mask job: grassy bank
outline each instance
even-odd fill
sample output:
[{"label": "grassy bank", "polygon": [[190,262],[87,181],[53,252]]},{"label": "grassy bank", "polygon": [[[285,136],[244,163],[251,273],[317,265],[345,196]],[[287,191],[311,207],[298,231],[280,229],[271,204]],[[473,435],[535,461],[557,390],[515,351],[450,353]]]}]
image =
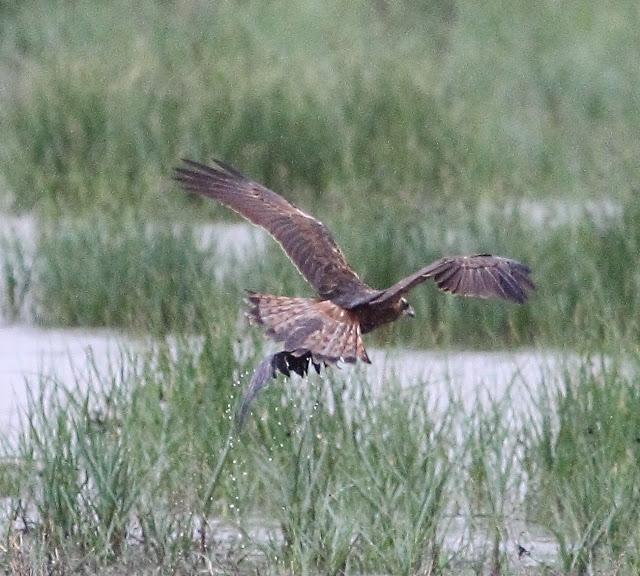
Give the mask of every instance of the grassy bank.
[{"label": "grassy bank", "polygon": [[640,405],[640,397],[637,386],[637,356],[630,366],[626,359],[597,357],[587,359],[577,374],[565,374],[558,389],[545,391],[538,402],[543,418],[530,431],[532,442],[527,458],[530,481],[529,504],[532,516],[549,528],[557,542],[560,562],[566,573],[586,574],[599,563],[613,567],[620,564],[619,572],[627,562],[621,558],[626,555],[633,567],[639,560],[636,534],[638,498],[638,466],[640,451],[640,427],[636,410]]},{"label": "grassy bank", "polygon": [[[581,350],[614,349],[621,342],[639,341],[640,287],[635,267],[640,245],[640,211],[634,203],[621,207],[621,215],[603,224],[585,213],[562,225],[531,224],[526,213],[515,212],[505,217],[503,210],[483,211],[449,210],[399,225],[395,219],[364,214],[360,222],[352,222],[349,214],[330,223],[348,258],[364,280],[377,287],[385,287],[442,255],[491,251],[520,259],[530,265],[539,288],[524,307],[501,302],[469,300],[443,295],[430,283],[415,288],[408,297],[419,315],[415,319],[398,322],[368,337],[370,343],[403,343],[416,347],[483,347],[526,346],[538,343],[550,346],[569,346]],[[50,326],[107,326],[161,333],[172,332],[196,333],[211,319],[210,310],[218,311],[217,321],[226,325],[239,317],[245,289],[288,295],[313,295],[311,290],[273,240],[264,245],[254,237],[220,228],[201,228],[192,223],[147,220],[142,214],[108,219],[98,215],[41,224],[34,242],[15,234],[4,234],[0,250],[0,294],[5,317]]]},{"label": "grassy bank", "polygon": [[[542,388],[530,391],[533,401],[530,421],[520,399],[509,393],[501,400],[471,403],[465,410],[453,391],[437,411],[426,384],[404,389],[392,379],[385,382],[383,394],[374,394],[364,376],[332,374],[305,382],[275,383],[258,398],[244,432],[234,429],[233,413],[258,351],[237,355],[235,333],[213,328],[200,339],[174,340],[138,357],[123,352],[110,369],[78,371],[76,386],[66,387],[52,378],[35,382],[20,441],[3,449],[2,486],[10,516],[4,518],[2,563],[19,574],[40,573],[54,565],[61,571],[167,573],[328,574],[465,574],[469,573],[522,574],[586,573],[631,574],[638,570],[637,503],[637,364],[624,355],[624,370],[610,357],[604,363],[588,356],[562,373],[550,374]],[[546,555],[527,534],[541,531],[559,547],[557,555]],[[526,547],[530,556],[518,554],[517,544]]]}]

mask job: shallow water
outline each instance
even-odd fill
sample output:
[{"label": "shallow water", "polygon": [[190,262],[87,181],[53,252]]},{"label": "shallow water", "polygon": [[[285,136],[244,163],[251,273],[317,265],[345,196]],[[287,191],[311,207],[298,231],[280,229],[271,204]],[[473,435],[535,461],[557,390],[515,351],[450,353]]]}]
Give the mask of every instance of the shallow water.
[{"label": "shallow water", "polygon": [[437,404],[439,398],[443,403],[448,397],[459,398],[466,409],[471,409],[479,402],[485,405],[502,400],[507,395],[522,398],[521,408],[528,408],[529,392],[538,389],[543,382],[547,382],[565,366],[577,364],[579,358],[553,350],[524,349],[512,351],[478,351],[456,350],[441,351],[421,350],[370,350],[373,366],[372,382],[377,389],[382,388],[387,378],[395,378],[401,382],[403,387],[415,385],[425,387]]},{"label": "shallow water", "polygon": [[60,329],[44,329],[26,326],[0,326],[0,433],[14,433],[19,425],[19,412],[25,408],[27,401],[27,381],[34,386],[46,380],[46,376],[55,375],[58,380],[72,386],[78,373],[88,369],[88,353],[94,360],[97,368],[107,369],[110,359],[117,357],[120,347],[125,340],[117,333],[104,330]]},{"label": "shallow water", "polygon": [[[470,408],[477,402],[497,401],[509,394],[522,399],[522,408],[527,406],[528,391],[534,390],[552,374],[572,360],[557,351],[524,350],[508,352],[386,350],[374,349],[369,351],[373,362],[370,366],[359,365],[355,368],[348,366],[341,368],[348,375],[363,372],[379,393],[384,393],[385,381],[390,378],[400,381],[404,387],[415,385],[424,386],[436,403],[451,397],[460,398],[465,406]],[[44,376],[54,376],[62,383],[72,386],[83,372],[89,370],[88,354],[97,368],[107,370],[110,364],[117,363],[122,347],[138,346],[140,342],[117,332],[105,330],[65,329],[46,329],[29,326],[13,325],[0,327],[0,432],[9,432],[18,425],[18,412],[26,406],[27,381],[37,386]]]}]

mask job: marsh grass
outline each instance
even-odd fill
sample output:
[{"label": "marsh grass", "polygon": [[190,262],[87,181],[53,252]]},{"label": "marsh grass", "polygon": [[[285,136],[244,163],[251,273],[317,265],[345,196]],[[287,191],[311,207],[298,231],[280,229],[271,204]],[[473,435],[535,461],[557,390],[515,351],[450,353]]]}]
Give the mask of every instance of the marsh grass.
[{"label": "marsh grass", "polygon": [[104,326],[143,329],[153,332],[184,331],[198,326],[202,317],[216,316],[224,323],[228,321],[232,300],[226,293],[234,290],[232,282],[225,284],[217,280],[217,255],[214,246],[203,247],[191,227],[177,227],[169,222],[152,224],[138,218],[96,219],[59,222],[43,226],[38,238],[34,260],[33,312],[36,322],[47,325],[72,326]]},{"label": "marsh grass", "polygon": [[0,235],[0,316],[10,322],[14,322],[28,316],[28,304],[27,300],[31,287],[32,275],[32,265],[28,254],[28,250],[18,236],[12,233]]},{"label": "marsh grass", "polygon": [[[363,178],[378,162],[415,167],[421,140],[433,149],[436,136],[412,121],[416,110],[422,110],[423,121],[435,118],[428,93],[395,66],[384,52],[395,44],[373,9],[363,5],[349,11],[338,3],[320,9],[308,1],[292,11],[285,3],[276,3],[267,11],[257,2],[245,5],[241,11],[223,3],[209,6],[189,3],[176,19],[177,6],[145,2],[132,7],[124,2],[112,6],[86,5],[82,10],[37,3],[4,23],[2,50],[6,60],[20,53],[21,81],[6,95],[3,122],[13,135],[3,148],[7,178],[18,210],[42,205],[45,210],[80,209],[97,204],[109,209],[131,204],[130,189],[138,191],[132,203],[150,206],[157,200],[159,185],[180,154],[202,155],[214,153],[243,162],[260,178],[273,185],[286,181],[320,193],[335,179]],[[412,158],[399,164],[404,155],[388,141],[408,137],[418,142]],[[363,66],[354,56],[374,51],[372,63]],[[275,36],[282,18],[289,23],[290,34]],[[426,170],[436,172],[438,159],[433,158]],[[48,30],[39,25],[44,17],[52,24]],[[432,45],[422,40],[422,53]],[[381,44],[369,42],[371,32]],[[407,47],[395,51],[407,55]],[[362,28],[362,19],[372,25]]]},{"label": "marsh grass", "polygon": [[231,348],[233,341],[223,335],[214,335],[216,347],[212,348],[206,339],[197,347],[198,354],[181,352],[187,343],[173,342],[158,348],[144,360],[125,353],[107,369],[99,369],[89,356],[87,367],[78,370],[75,385],[67,386],[53,378],[43,377],[32,386],[22,434],[15,448],[6,448],[13,453],[21,474],[14,503],[29,517],[25,538],[37,548],[39,542],[46,542],[47,557],[59,557],[66,566],[87,560],[93,567],[131,556],[142,546],[147,556],[168,567],[182,560],[197,564],[198,550],[194,544],[196,529],[217,510],[222,472],[230,447],[232,389],[236,364]]},{"label": "marsh grass", "polygon": [[521,474],[518,426],[509,406],[514,400],[512,393],[508,391],[500,401],[484,402],[478,400],[478,408],[471,414],[472,422],[465,431],[466,459],[465,481],[460,490],[465,494],[471,514],[470,528],[472,536],[479,537],[486,542],[484,554],[480,556],[476,565],[479,570],[487,570],[493,574],[501,574],[508,568],[512,554],[513,536],[510,532],[510,525],[521,505],[520,493],[523,482]]},{"label": "marsh grass", "polygon": [[529,428],[527,462],[534,481],[531,485],[530,504],[533,517],[542,523],[555,536],[563,569],[571,573],[584,574],[612,565],[618,565],[631,573],[639,565],[636,533],[638,513],[638,464],[640,424],[638,420],[637,359],[627,356],[622,364],[608,357],[586,358],[577,373],[562,375],[559,388],[549,388],[539,397],[538,412],[541,416]]},{"label": "marsh grass", "polygon": [[592,568],[619,565],[622,574],[631,573],[638,564],[634,531],[637,499],[635,366],[609,361],[596,365],[587,356],[555,385],[531,393],[538,418],[519,422],[504,406],[515,401],[512,394],[499,401],[488,398],[464,408],[452,391],[438,409],[426,386],[403,387],[392,376],[381,390],[373,391],[363,373],[332,373],[307,380],[274,381],[257,400],[243,433],[239,434],[232,417],[260,350],[238,347],[238,331],[211,325],[201,338],[181,336],[153,342],[148,352],[123,353],[106,368],[88,358],[91,371],[77,371],[75,385],[64,385],[53,377],[34,382],[20,441],[3,447],[6,477],[17,481],[4,493],[11,511],[3,533],[6,544],[3,562],[21,562],[36,568],[54,560],[64,566],[84,565],[86,570],[164,569],[183,574],[203,566],[238,573],[291,573],[361,574],[385,572],[404,574],[459,574],[467,571],[523,574],[514,547],[513,521],[527,513],[527,522],[543,526],[559,545],[558,569],[583,573]]},{"label": "marsh grass", "polygon": [[[638,207],[633,200],[621,206],[621,217],[601,223],[596,216],[582,213],[571,222],[550,226],[529,223],[526,214],[513,207],[506,216],[497,208],[467,211],[461,207],[443,207],[426,218],[414,216],[402,225],[383,211],[363,212],[361,221],[353,222],[349,213],[328,223],[362,280],[377,288],[387,286],[443,255],[490,252],[516,258],[530,265],[538,287],[525,306],[460,298],[441,294],[430,281],[414,289],[408,297],[418,314],[415,319],[398,322],[369,336],[368,341],[382,345],[390,340],[415,346],[441,347],[460,346],[487,348],[530,345],[536,341],[551,346],[573,345],[577,350],[592,350],[639,338],[640,286],[635,266],[640,247]],[[277,294],[314,296],[312,290],[271,238],[264,247],[256,238],[235,245],[220,231],[198,225],[194,220],[148,220],[138,213],[124,214],[116,218],[96,214],[89,218],[41,222],[33,251],[18,235],[4,234],[0,248],[2,307],[8,320],[33,320],[45,326],[106,326],[165,333],[172,331],[197,333],[202,325],[213,321],[227,326],[241,316],[244,289]]]},{"label": "marsh grass", "polygon": [[291,432],[283,436],[281,430],[291,418],[287,412],[272,410],[254,424],[261,440],[257,448],[257,462],[265,484],[260,488],[277,506],[272,513],[278,520],[284,541],[273,544],[268,557],[283,569],[306,573],[318,571],[329,574],[374,572],[381,569],[400,574],[435,571],[443,567],[447,556],[441,553],[450,471],[448,434],[452,425],[450,416],[436,422],[432,421],[428,400],[422,391],[403,392],[391,381],[389,393],[374,401],[368,387],[360,377],[353,378],[349,387],[330,374],[323,387],[312,386],[311,394],[297,393],[299,407],[293,414],[296,424]]},{"label": "marsh grass", "polygon": [[[6,535],[22,544],[4,559],[35,567],[53,557],[62,565],[100,569],[134,565],[142,549],[145,569],[160,565],[179,573],[204,563],[250,574],[256,565],[270,573],[293,571],[332,573],[366,573],[383,568],[404,574],[445,569],[453,553],[441,549],[451,495],[449,482],[453,473],[450,434],[454,412],[436,421],[421,390],[391,391],[384,399],[373,399],[364,380],[356,378],[353,389],[345,389],[342,378],[313,379],[308,391],[291,389],[300,382],[276,383],[267,390],[244,434],[238,437],[233,418],[245,372],[234,354],[235,338],[231,333],[213,330],[201,341],[171,339],[140,359],[125,355],[109,369],[77,374],[76,386],[67,387],[53,378],[35,382],[17,448],[6,447],[20,471],[20,482],[7,497],[28,519],[28,531],[21,534],[17,520],[10,521]],[[218,545],[219,519],[238,527],[244,538]],[[255,515],[267,525],[278,527],[272,539],[251,535]]]}]

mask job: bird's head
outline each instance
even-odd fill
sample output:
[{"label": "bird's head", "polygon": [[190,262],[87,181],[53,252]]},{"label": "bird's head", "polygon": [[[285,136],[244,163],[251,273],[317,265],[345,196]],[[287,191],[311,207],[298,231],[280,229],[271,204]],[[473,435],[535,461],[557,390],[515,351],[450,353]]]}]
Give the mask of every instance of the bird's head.
[{"label": "bird's head", "polygon": [[415,312],[413,308],[403,296],[400,300],[400,307],[402,315],[405,316],[413,317],[415,316]]}]

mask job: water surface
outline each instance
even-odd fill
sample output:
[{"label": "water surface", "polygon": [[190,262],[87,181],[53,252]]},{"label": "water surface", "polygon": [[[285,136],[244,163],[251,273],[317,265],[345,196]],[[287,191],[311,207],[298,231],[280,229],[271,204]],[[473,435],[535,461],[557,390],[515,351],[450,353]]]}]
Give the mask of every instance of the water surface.
[{"label": "water surface", "polygon": [[[344,366],[340,369],[348,376],[363,373],[378,393],[384,393],[385,382],[390,378],[398,379],[404,386],[426,386],[433,399],[444,401],[452,395],[462,399],[466,407],[471,408],[478,401],[496,401],[508,394],[522,399],[522,407],[526,406],[530,391],[537,388],[572,359],[556,351],[523,350],[494,352],[464,351],[390,350],[374,349],[369,351],[373,365]],[[142,346],[139,340],[111,330],[63,329],[49,329],[20,325],[0,326],[0,431],[8,432],[18,424],[18,411],[25,407],[27,382],[35,386],[47,380],[42,375],[55,376],[58,381],[70,387],[74,386],[82,372],[90,369],[89,360],[99,369],[108,370],[110,365],[117,363],[123,347]]]}]

